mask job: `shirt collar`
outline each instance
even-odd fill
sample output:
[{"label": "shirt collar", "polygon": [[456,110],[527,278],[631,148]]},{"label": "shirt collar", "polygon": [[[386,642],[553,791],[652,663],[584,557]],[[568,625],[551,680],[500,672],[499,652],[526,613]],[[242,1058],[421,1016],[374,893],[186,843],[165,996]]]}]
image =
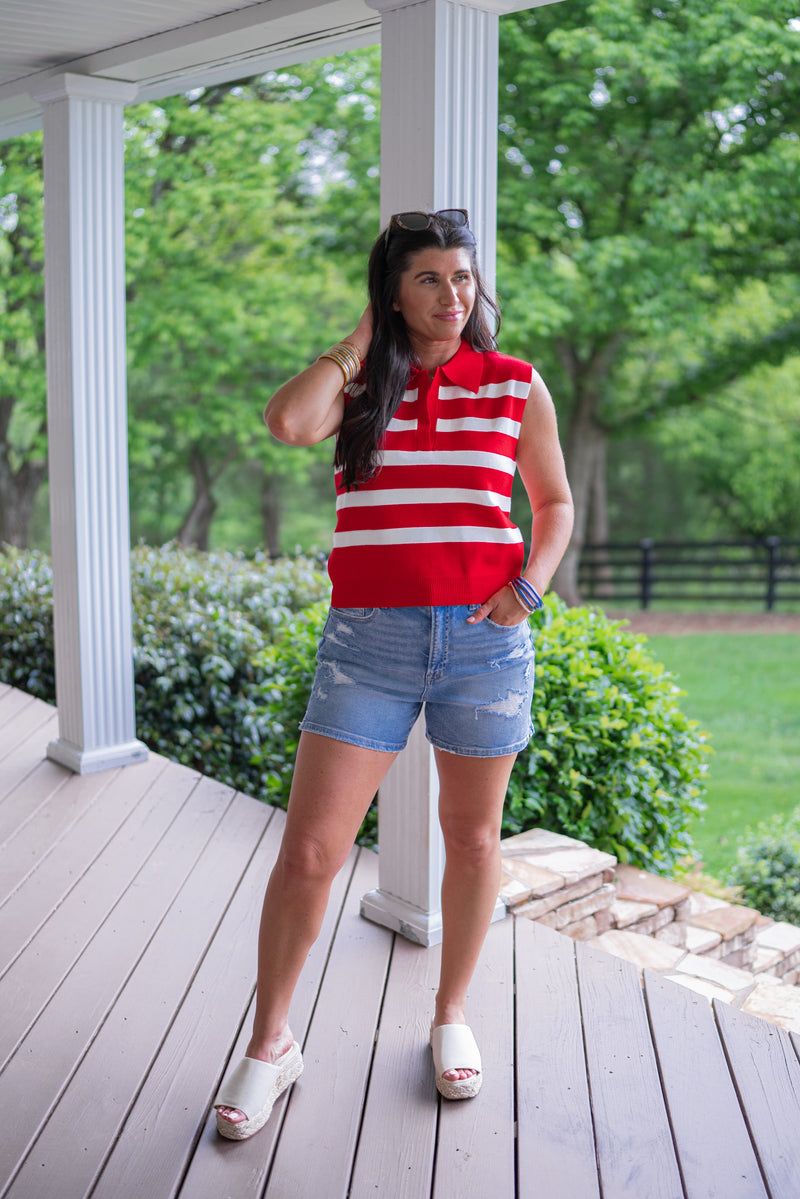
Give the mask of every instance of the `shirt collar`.
[{"label": "shirt collar", "polygon": [[[470,347],[466,341],[462,339],[459,348],[451,359],[439,368],[440,372],[444,375],[451,384],[477,394],[481,383],[483,370],[482,354]],[[412,380],[419,371],[414,370],[412,374]]]}]

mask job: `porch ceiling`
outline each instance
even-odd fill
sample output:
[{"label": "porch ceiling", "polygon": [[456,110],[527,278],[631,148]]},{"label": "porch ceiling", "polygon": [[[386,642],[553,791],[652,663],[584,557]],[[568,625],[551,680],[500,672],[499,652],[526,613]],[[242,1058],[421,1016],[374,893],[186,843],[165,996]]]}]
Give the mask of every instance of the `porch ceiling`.
[{"label": "porch ceiling", "polygon": [[[30,88],[49,76],[65,71],[137,83],[141,100],[160,98],[197,85],[229,80],[335,52],[376,43],[380,40],[380,10],[397,7],[415,0],[171,0],[168,5],[159,0],[0,0],[0,140],[34,129],[42,121],[39,105],[30,97]],[[502,14],[558,0],[460,0]]]},{"label": "porch ceiling", "polygon": [[50,75],[66,71],[137,83],[141,99],[157,98],[199,84],[235,78],[307,58],[378,42],[381,15],[362,0],[172,0],[169,5],[149,0],[0,0],[0,139],[33,129],[40,123],[40,107],[30,98],[29,89]]}]

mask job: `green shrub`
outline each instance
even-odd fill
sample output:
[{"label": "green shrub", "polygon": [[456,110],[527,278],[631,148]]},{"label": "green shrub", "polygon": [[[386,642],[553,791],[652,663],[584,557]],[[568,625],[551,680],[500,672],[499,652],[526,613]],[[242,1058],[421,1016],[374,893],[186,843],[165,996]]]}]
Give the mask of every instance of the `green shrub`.
[{"label": "green shrub", "polygon": [[53,703],[55,698],[54,655],[52,605],[52,572],[49,558],[41,553],[2,547],[0,554],[0,679],[27,693]]},{"label": "green shrub", "polygon": [[742,902],[775,919],[800,925],[800,807],[787,815],[777,815],[759,824],[756,830],[748,830],[739,845],[735,862],[728,872],[725,881],[738,889]]},{"label": "green shrub", "polygon": [[[275,561],[227,553],[199,554],[174,547],[138,548],[132,554],[134,673],[138,736],[152,749],[249,794],[282,805],[287,801],[297,730],[313,677],[315,647],[324,621],[329,582],[318,561],[305,556]],[[51,702],[55,701],[52,623],[52,576],[48,558],[8,548],[0,557],[0,679]]]},{"label": "green shrub", "polygon": [[690,826],[703,809],[701,781],[705,772],[706,736],[680,710],[678,698],[681,693],[673,677],[648,655],[645,638],[634,636],[596,610],[566,607],[553,595],[531,620],[537,654],[537,674],[533,713],[536,733],[514,767],[504,815],[504,830],[510,833],[537,826],[571,835],[625,860],[663,874],[691,850]]},{"label": "green shrub", "polygon": [[[133,552],[134,660],[138,736],[154,750],[254,796],[282,806],[287,800],[298,730],[313,678],[315,651],[325,618],[329,583],[319,563],[306,557],[273,562],[230,554],[202,555],[168,547],[159,550],[140,548]],[[567,608],[550,596],[531,622],[537,650],[536,734],[514,768],[503,821],[506,834],[538,826],[569,834],[649,869],[665,872],[691,849],[689,826],[701,810],[700,783],[704,770],[705,738],[679,710],[675,680],[650,658],[643,642],[593,610]],[[43,556],[10,550],[0,556],[0,678],[52,702],[54,698],[52,655],[52,587],[49,563]],[[375,811],[362,828],[361,841],[374,840]]]}]

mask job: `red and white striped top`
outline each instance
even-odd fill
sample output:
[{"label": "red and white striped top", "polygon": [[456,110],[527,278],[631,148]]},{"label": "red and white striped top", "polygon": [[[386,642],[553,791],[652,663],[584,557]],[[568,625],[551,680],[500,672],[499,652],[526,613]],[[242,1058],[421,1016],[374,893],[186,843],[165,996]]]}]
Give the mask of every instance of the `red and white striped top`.
[{"label": "red and white striped top", "polygon": [[[341,488],[341,470],[336,473],[337,521],[328,568],[333,585],[332,604],[338,607],[392,607],[481,603],[523,569],[523,535],[510,519],[511,493],[521,421],[532,378],[532,365],[496,352],[477,352],[462,341],[459,351],[429,379],[426,371],[414,372],[398,411],[388,426],[383,445],[382,466],[376,476],[348,492]],[[358,394],[358,382],[347,391],[350,396]]]}]

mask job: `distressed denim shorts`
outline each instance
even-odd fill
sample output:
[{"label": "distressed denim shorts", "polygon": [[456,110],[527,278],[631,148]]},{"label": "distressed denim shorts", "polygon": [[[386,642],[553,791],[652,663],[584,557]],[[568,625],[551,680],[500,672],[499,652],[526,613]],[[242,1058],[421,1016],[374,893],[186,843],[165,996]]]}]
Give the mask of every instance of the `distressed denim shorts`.
[{"label": "distressed denim shorts", "polygon": [[427,740],[444,751],[476,757],[496,757],[518,752],[526,746],[532,733],[531,712],[534,677],[534,651],[528,621],[505,627],[485,620],[471,626],[466,619],[479,605],[330,609],[317,654],[317,668],[310,699],[301,729],[378,751],[400,752],[424,704]]}]

